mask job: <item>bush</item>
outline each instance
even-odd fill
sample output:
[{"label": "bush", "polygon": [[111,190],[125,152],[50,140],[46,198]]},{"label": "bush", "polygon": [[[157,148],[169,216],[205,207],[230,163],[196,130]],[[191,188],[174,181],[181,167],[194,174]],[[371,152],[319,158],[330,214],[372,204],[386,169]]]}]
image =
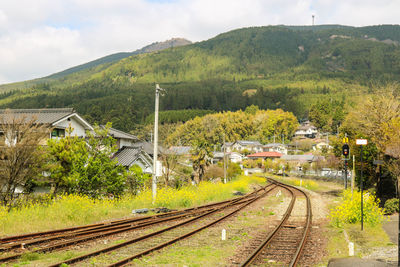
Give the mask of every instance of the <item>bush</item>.
[{"label": "bush", "polygon": [[399,199],[395,198],[393,198],[388,200],[387,200],[384,205],[384,208],[385,214],[392,214],[399,211]]},{"label": "bush", "polygon": [[[352,197],[351,190],[345,190],[342,194],[340,205],[335,208],[331,210],[329,217],[331,218],[331,223],[336,226],[341,227],[343,223],[348,223],[353,224],[361,221],[361,192],[354,192]],[[373,226],[380,224],[385,219],[383,209],[379,207],[379,201],[374,194],[364,193],[363,196],[363,205],[364,223]]]},{"label": "bush", "polygon": [[206,181],[217,178],[223,178],[224,176],[224,172],[223,168],[216,165],[211,165],[206,171],[203,177],[204,180]]}]

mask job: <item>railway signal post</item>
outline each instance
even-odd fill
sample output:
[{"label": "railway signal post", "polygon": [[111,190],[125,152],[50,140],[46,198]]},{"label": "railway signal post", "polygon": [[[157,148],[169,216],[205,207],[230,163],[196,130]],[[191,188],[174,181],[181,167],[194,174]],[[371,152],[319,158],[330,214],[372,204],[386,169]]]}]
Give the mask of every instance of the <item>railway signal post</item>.
[{"label": "railway signal post", "polygon": [[350,150],[348,143],[348,137],[344,137],[343,140],[342,153],[344,157],[344,170],[345,176],[344,174],[345,184],[345,189],[347,189],[347,176],[348,158]]}]

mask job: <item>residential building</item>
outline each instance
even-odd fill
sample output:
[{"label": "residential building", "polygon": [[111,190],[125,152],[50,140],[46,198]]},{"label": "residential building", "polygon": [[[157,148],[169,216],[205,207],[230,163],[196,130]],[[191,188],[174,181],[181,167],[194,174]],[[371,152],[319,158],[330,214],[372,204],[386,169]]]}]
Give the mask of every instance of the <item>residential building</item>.
[{"label": "residential building", "polygon": [[[227,152],[226,155],[227,159],[232,162],[237,163],[241,163],[244,157],[243,155],[237,152]],[[224,153],[222,152],[214,152],[213,155],[213,164],[214,164],[218,162],[223,160]]]},{"label": "residential building", "polygon": [[316,127],[312,125],[309,121],[302,123],[297,129],[294,135],[296,137],[315,138],[318,133],[318,131]]},{"label": "residential building", "polygon": [[153,161],[152,157],[145,152],[143,148],[139,146],[137,147],[132,147],[124,146],[116,152],[113,156],[112,159],[117,159],[118,163],[118,165],[121,165],[127,168],[129,168],[134,165],[136,164],[137,165],[142,169],[144,173],[152,174],[153,170]]},{"label": "residential building", "polygon": [[248,155],[247,154],[247,158],[252,159],[260,159],[258,158],[265,159],[273,159],[280,158],[284,155],[278,152],[273,151],[269,152],[269,151],[267,152],[260,152]]},{"label": "residential building", "polygon": [[190,146],[172,146],[164,153],[169,153],[174,154],[180,157],[183,162],[190,165],[190,162],[192,154],[192,147]]},{"label": "residential building", "polygon": [[330,150],[334,148],[327,143],[328,142],[322,141],[314,145],[313,146],[313,150],[320,150],[325,149]]},{"label": "residential building", "polygon": [[263,151],[266,152],[276,152],[280,153],[284,155],[287,155],[288,153],[288,149],[287,145],[280,143],[272,143],[264,145],[263,146]]},{"label": "residential building", "polygon": [[71,108],[55,108],[53,109],[0,109],[0,124],[16,120],[22,119],[28,121],[35,120],[36,123],[46,125],[53,130],[52,131],[49,136],[49,138],[58,138],[66,136],[66,129],[71,127],[72,131],[70,135],[85,138],[86,136],[86,131],[90,131],[94,128],[87,122]]},{"label": "residential building", "polygon": [[[118,149],[120,149],[124,147],[131,147],[136,145],[139,141],[139,139],[135,136],[131,134],[112,128],[110,128],[108,132],[109,135],[115,139],[116,139],[116,145]],[[101,127],[103,128],[106,127],[102,125]]]},{"label": "residential building", "polygon": [[240,140],[233,143],[226,143],[226,152],[231,152],[235,151],[240,152],[246,151],[246,150],[250,152],[251,153],[260,152],[264,151],[262,149],[262,144],[258,141],[254,141]]}]

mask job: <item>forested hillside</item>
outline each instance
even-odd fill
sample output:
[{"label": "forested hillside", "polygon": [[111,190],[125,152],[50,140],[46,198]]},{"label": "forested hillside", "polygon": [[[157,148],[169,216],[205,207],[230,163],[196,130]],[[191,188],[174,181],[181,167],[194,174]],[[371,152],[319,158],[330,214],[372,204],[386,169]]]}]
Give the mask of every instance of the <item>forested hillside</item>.
[{"label": "forested hillside", "polygon": [[356,97],[373,93],[373,85],[399,81],[400,77],[400,26],[396,25],[368,26],[359,28],[337,25],[324,25],[320,26],[276,26],[245,28],[221,34],[209,40],[181,47],[175,47],[160,51],[128,57],[116,62],[103,64],[68,75],[46,84],[38,84],[28,89],[20,90],[9,86],[0,97],[0,108],[8,108],[73,107],[90,121],[102,123],[112,121],[114,127],[125,130],[135,129],[138,124],[143,124],[154,109],[154,86],[157,82],[167,91],[160,101],[160,110],[182,110],[193,109],[219,111],[244,109],[251,104],[257,105],[262,109],[273,109],[280,108],[294,113],[299,119],[306,118],[312,105],[325,100],[352,105]]}]

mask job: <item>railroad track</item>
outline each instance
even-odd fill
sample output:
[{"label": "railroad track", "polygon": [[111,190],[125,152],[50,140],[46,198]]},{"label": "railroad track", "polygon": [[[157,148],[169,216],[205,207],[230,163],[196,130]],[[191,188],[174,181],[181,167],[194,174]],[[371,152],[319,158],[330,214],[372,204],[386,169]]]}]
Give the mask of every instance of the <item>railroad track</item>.
[{"label": "railroad track", "polygon": [[[36,253],[45,253],[57,249],[61,249],[91,240],[113,235],[146,227],[150,227],[158,224],[180,220],[181,222],[146,235],[141,236],[120,244],[102,250],[95,253],[97,255],[135,243],[191,223],[220,211],[234,207],[239,207],[239,210],[261,197],[270,188],[274,187],[272,184],[246,195],[230,200],[179,211],[176,211],[158,215],[148,216],[144,216],[139,218],[113,221],[108,223],[95,224],[44,232],[8,237],[0,239],[0,251],[17,251],[22,247],[33,248]],[[0,263],[7,262],[17,259],[27,253],[16,253],[0,258]],[[77,262],[94,255],[85,255],[77,259],[72,259],[65,263],[69,264],[73,262]],[[53,265],[58,266],[63,263]]]},{"label": "railroad track", "polygon": [[[252,203],[265,196],[276,187],[284,188],[292,197],[288,209],[279,224],[265,240],[258,239],[256,248],[241,266],[247,266],[256,264],[265,263],[265,259],[271,260],[282,263],[286,266],[292,266],[296,265],[300,257],[311,226],[311,210],[310,201],[307,195],[299,189],[270,180],[271,184],[247,195],[230,200],[180,211],[176,211],[163,214],[130,219],[113,221],[108,223],[95,224],[39,233],[4,238],[0,240],[0,251],[18,250],[22,243],[28,247],[33,246],[35,252],[43,253],[58,249],[61,249],[91,240],[123,232],[130,231],[162,224],[151,232],[137,236],[121,243],[109,246],[99,250],[51,265],[56,266],[79,263],[85,266],[90,264],[89,260],[93,257],[100,255],[109,255],[117,249],[120,260],[108,266],[123,266],[136,259],[185,239],[232,216]],[[300,222],[291,214],[294,208],[299,195],[303,197],[307,207],[305,221]],[[7,262],[17,259],[26,253],[17,253],[0,259],[0,263]],[[43,247],[34,247],[41,243]]]},{"label": "railroad track", "polygon": [[[240,264],[241,267],[264,264],[268,261],[281,264],[284,266],[295,266],[298,262],[301,256],[308,236],[310,232],[312,219],[311,204],[309,197],[305,192],[295,187],[280,183],[272,179],[268,179],[269,181],[278,185],[286,189],[291,196],[291,200],[287,210],[279,223],[272,232],[270,232],[266,238],[259,239],[255,239],[256,244],[252,244],[252,249],[250,254],[245,261]],[[305,214],[300,216],[292,216],[293,211],[297,200],[298,195],[302,196],[305,203]],[[300,217],[302,217],[303,221],[299,221]]]}]

